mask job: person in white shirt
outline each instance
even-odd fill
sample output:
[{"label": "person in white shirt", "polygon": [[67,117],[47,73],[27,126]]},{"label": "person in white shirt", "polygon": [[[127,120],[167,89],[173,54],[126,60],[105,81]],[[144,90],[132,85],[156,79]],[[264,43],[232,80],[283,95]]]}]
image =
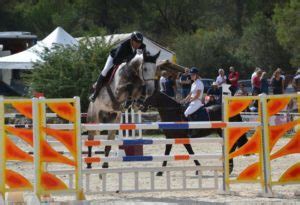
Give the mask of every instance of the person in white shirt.
[{"label": "person in white shirt", "polygon": [[227,78],[223,69],[221,67],[218,71],[219,75],[216,79],[216,84],[217,82],[218,87],[222,87],[222,84],[226,84],[226,82]]},{"label": "person in white shirt", "polygon": [[252,73],[251,78],[251,82],[252,90],[254,86],[253,87],[254,82],[255,81],[253,81],[257,74],[257,71],[258,73],[261,69],[258,67],[256,67],[254,72]]},{"label": "person in white shirt", "polygon": [[163,71],[162,70],[161,75],[159,83],[160,87],[160,91],[164,93],[166,92],[166,88],[165,84],[167,79],[167,72],[166,71]]},{"label": "person in white shirt", "polygon": [[203,106],[203,105],[202,101],[201,101],[204,89],[204,86],[201,80],[200,81],[199,71],[196,69],[198,68],[193,67],[190,71],[191,79],[194,81],[191,87],[191,90],[189,94],[184,100],[185,102],[189,102],[189,105],[183,114],[187,117],[192,114],[196,111],[201,107]]}]

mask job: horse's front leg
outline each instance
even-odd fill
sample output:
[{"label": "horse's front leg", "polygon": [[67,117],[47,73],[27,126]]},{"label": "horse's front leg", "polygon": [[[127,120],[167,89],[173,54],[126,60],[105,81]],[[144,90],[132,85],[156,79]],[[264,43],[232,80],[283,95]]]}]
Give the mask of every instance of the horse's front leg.
[{"label": "horse's front leg", "polygon": [[[168,156],[170,153],[172,148],[172,144],[166,144],[165,151],[165,156]],[[167,165],[167,161],[163,161],[162,167],[168,166]],[[163,172],[161,171],[157,173],[156,176],[162,176],[163,174]]]},{"label": "horse's front leg", "polygon": [[[96,131],[88,131],[88,140],[94,140],[94,136],[96,135]],[[92,157],[92,150],[93,146],[88,146],[88,157]],[[87,163],[87,167],[88,169],[92,168],[92,163]]]},{"label": "horse's front leg", "polygon": [[[194,155],[194,152],[192,148],[191,144],[184,144],[185,147],[189,154],[190,155]],[[198,160],[194,160],[195,165],[197,166],[201,166],[201,165]],[[198,175],[198,171],[196,171],[196,175]]]},{"label": "horse's front leg", "polygon": [[[114,129],[113,131],[109,131],[108,134],[108,140],[113,140],[115,139],[115,135],[116,131]],[[104,149],[105,157],[108,157],[111,150],[111,145],[107,145],[106,147],[105,145],[105,151]],[[108,162],[104,162],[102,166],[102,168],[107,168],[109,167]]]}]

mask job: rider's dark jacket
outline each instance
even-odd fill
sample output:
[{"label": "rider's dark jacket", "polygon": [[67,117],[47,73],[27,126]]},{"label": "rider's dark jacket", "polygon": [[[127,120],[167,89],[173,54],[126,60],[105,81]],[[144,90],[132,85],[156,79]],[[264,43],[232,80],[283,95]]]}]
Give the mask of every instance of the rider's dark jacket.
[{"label": "rider's dark jacket", "polygon": [[[125,41],[111,51],[110,54],[113,59],[113,63],[114,65],[118,65],[124,62],[129,62],[135,56],[137,51],[132,48],[131,43],[131,39],[129,39]],[[146,45],[142,43],[140,47],[138,49],[146,50]]]}]

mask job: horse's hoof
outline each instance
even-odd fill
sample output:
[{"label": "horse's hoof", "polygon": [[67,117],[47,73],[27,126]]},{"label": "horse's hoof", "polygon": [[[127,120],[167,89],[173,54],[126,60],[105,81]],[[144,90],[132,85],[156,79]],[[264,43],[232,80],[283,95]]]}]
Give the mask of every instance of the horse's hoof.
[{"label": "horse's hoof", "polygon": [[197,177],[199,175],[199,171],[196,171],[195,174]]},{"label": "horse's hoof", "polygon": [[159,172],[155,175],[158,176],[163,176],[163,172]]},{"label": "horse's hoof", "polygon": [[104,162],[102,166],[102,168],[108,168],[109,166],[108,167],[108,162]]}]

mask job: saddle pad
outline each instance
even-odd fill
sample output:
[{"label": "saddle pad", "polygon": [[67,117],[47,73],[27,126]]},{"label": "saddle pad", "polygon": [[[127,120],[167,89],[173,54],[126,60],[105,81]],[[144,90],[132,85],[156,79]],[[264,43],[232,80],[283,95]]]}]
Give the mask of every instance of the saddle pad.
[{"label": "saddle pad", "polygon": [[119,67],[119,65],[114,65],[110,70],[107,75],[105,79],[105,85],[106,85],[110,84],[113,79],[116,72]]}]

